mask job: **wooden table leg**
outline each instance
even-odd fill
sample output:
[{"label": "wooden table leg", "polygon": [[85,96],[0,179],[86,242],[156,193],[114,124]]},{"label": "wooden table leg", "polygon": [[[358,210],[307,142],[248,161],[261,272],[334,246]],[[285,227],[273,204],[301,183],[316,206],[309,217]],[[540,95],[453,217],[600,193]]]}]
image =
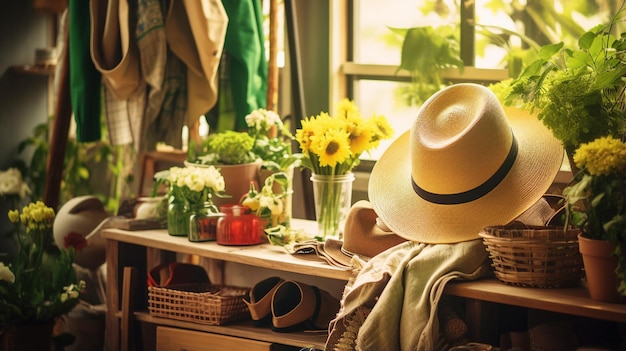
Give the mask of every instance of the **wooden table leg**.
[{"label": "wooden table leg", "polygon": [[112,240],[107,240],[107,257],[106,264],[107,274],[106,297],[106,303],[107,307],[106,314],[106,350],[120,350],[120,322],[116,314],[119,309],[119,273],[118,269],[119,251],[119,242]]}]

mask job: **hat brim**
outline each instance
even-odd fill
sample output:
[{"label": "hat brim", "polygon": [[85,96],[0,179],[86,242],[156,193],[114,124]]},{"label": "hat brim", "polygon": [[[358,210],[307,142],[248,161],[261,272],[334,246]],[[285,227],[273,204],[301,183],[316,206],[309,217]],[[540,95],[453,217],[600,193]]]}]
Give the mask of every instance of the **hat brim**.
[{"label": "hat brim", "polygon": [[[406,132],[394,141],[375,164],[370,176],[368,192],[374,210],[390,229],[398,235],[406,239],[426,243],[453,243],[477,239],[482,228],[489,225],[503,225],[513,220],[542,197],[552,184],[563,160],[564,153],[560,141],[535,117],[519,109],[504,107],[508,119],[519,146],[519,153],[513,166],[501,183],[483,197],[467,203],[451,205],[436,204],[424,200],[414,192],[411,182],[411,172],[412,168],[409,149],[410,131]],[[415,165],[423,168],[429,165]]]},{"label": "hat brim", "polygon": [[318,246],[318,250],[321,255],[332,265],[344,268],[352,268],[352,256],[345,253],[342,249],[343,243],[342,241],[328,238],[323,244]]}]

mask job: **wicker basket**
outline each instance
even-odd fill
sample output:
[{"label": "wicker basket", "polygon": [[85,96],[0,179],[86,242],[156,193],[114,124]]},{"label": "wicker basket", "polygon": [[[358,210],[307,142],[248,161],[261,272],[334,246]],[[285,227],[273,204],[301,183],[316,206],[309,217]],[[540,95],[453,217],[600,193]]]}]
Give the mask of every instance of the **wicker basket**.
[{"label": "wicker basket", "polygon": [[584,274],[582,267],[582,260],[578,246],[578,230],[570,230],[564,231],[563,227],[548,227],[511,225],[487,227],[479,234],[483,239],[491,258],[496,277],[504,283],[519,286],[545,288],[570,287],[579,285]]},{"label": "wicker basket", "polygon": [[165,288],[159,287],[148,287],[148,304],[149,312],[152,316],[179,320],[211,325],[220,325],[244,319],[249,317],[249,310],[242,297],[250,290],[246,288],[201,284],[193,285],[176,285]]}]

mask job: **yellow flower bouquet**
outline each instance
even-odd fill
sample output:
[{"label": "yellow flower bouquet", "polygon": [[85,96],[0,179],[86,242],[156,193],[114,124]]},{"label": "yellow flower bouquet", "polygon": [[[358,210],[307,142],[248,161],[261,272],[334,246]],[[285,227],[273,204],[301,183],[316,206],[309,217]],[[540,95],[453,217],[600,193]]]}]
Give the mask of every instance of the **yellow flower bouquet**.
[{"label": "yellow flower bouquet", "polygon": [[360,162],[361,155],[372,150],[378,146],[381,140],[390,138],[393,134],[392,128],[384,116],[375,114],[367,119],[363,119],[354,102],[348,99],[343,99],[339,104],[338,109],[333,116],[325,112],[313,117],[309,117],[302,121],[302,128],[296,131],[296,138],[302,152],[301,164],[313,172],[312,178],[319,235],[324,240],[327,236],[341,237],[343,222],[351,205],[351,186],[354,179],[352,171]]},{"label": "yellow flower bouquet", "polygon": [[0,328],[7,329],[22,324],[53,322],[57,318],[73,309],[79,301],[80,292],[85,289],[85,282],[78,280],[73,267],[74,255],[74,250],[59,250],[51,244],[53,223],[55,216],[55,211],[40,201],[26,205],[22,210],[9,210],[8,215],[10,221],[16,225],[18,244],[18,251],[14,260],[6,265],[0,262]]},{"label": "yellow flower bouquet", "polygon": [[339,104],[337,113],[333,116],[323,112],[316,116],[309,117],[302,121],[302,128],[296,131],[296,139],[303,154],[302,165],[311,170],[314,174],[327,175],[341,175],[351,172],[354,167],[359,164],[361,155],[376,148],[381,140],[388,139],[393,136],[393,131],[387,119],[381,115],[374,115],[368,119],[363,118],[353,101],[344,98]]}]

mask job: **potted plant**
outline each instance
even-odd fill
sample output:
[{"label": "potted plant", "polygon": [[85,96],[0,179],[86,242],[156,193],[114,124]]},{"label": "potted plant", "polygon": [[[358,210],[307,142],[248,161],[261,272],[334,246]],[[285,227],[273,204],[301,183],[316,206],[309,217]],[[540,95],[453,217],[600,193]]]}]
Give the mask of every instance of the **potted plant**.
[{"label": "potted plant", "polygon": [[[18,242],[18,249],[15,259],[8,263],[0,262],[0,348],[4,350],[18,350],[22,349],[35,350],[43,349],[50,350],[53,338],[53,327],[57,319],[71,310],[77,305],[80,293],[85,287],[85,282],[78,280],[73,266],[74,258],[74,249],[60,250],[52,244],[52,231],[55,214],[54,210],[40,201],[26,205],[22,210],[10,210],[8,214],[10,221],[15,224]],[[61,337],[55,337],[55,342],[59,346],[68,344]]]},{"label": "potted plant", "polygon": [[[563,194],[566,199],[567,218],[566,225],[571,221],[574,226],[580,228],[579,245],[583,260],[591,297],[597,300],[616,302],[622,300],[618,295],[626,296],[626,143],[611,136],[597,138],[592,142],[581,144],[575,151],[573,159],[580,170],[575,177],[576,182],[564,189]],[[593,270],[597,263],[607,264],[607,267],[601,267],[599,273]],[[616,274],[607,274],[612,269]]]},{"label": "potted plant", "polygon": [[255,184],[259,184],[259,173],[262,162],[253,152],[254,142],[254,138],[247,133],[232,131],[225,131],[218,133],[210,134],[202,143],[198,149],[191,147],[189,156],[185,164],[190,167],[203,167],[214,166],[219,169],[225,181],[225,193],[231,197],[217,197],[214,201],[218,207],[222,205],[238,203],[241,196],[247,193],[251,182]]},{"label": "potted plant", "polygon": [[[292,189],[293,169],[299,165],[300,155],[292,153],[292,144],[295,139],[276,112],[260,108],[249,113],[245,118],[248,128],[246,132],[227,131],[211,134],[203,142],[199,149],[191,148],[190,161],[203,165],[215,165],[220,168],[227,182],[226,192],[233,196],[229,203],[237,203],[241,197],[249,191],[251,181],[257,187],[265,182],[266,178],[276,172],[285,172],[289,178],[288,190]],[[231,165],[242,165],[236,168]],[[227,202],[222,200],[223,205]]]}]

